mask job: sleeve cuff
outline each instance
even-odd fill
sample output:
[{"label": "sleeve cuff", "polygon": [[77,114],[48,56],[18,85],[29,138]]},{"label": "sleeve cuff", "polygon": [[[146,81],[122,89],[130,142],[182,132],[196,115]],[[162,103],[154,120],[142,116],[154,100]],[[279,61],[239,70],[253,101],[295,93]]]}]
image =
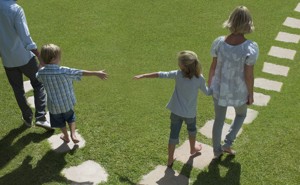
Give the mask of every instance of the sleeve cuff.
[{"label": "sleeve cuff", "polygon": [[26,50],[31,51],[29,50],[37,49],[37,45],[33,42],[33,43],[26,46]]}]

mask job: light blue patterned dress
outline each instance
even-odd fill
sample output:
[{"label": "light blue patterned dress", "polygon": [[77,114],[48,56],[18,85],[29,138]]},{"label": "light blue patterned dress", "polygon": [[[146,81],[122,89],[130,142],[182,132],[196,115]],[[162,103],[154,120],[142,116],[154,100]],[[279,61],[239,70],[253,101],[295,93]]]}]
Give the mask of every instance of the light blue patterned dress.
[{"label": "light blue patterned dress", "polygon": [[257,43],[250,40],[247,40],[242,43],[238,45],[230,45],[225,42],[225,36],[221,36],[216,39],[213,43],[211,49],[211,53],[212,57],[217,57],[217,63],[214,76],[212,77],[211,87],[213,91],[213,96],[218,102],[218,106],[231,106],[238,107],[246,103],[248,99],[248,92],[245,80],[244,71],[245,65],[254,65],[258,57],[259,51]]}]

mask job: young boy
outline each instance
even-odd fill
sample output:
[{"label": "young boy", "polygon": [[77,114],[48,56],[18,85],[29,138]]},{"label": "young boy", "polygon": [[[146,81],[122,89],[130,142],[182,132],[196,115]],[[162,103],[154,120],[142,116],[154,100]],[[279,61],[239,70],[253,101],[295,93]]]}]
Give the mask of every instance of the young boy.
[{"label": "young boy", "polygon": [[71,134],[71,138],[74,143],[78,143],[79,141],[75,134],[75,114],[73,110],[76,100],[73,87],[73,81],[75,80],[80,81],[82,76],[96,76],[103,80],[107,80],[107,73],[104,72],[104,70],[98,71],[90,71],[74,69],[66,67],[59,66],[61,58],[61,51],[59,47],[53,44],[45,44],[41,49],[41,58],[45,66],[39,70],[36,74],[37,79],[44,84],[45,89],[47,94],[47,103],[48,109],[50,113],[50,122],[52,127],[60,128],[63,134],[60,138],[66,143],[70,142],[70,141],[66,126],[66,121],[69,125]]}]

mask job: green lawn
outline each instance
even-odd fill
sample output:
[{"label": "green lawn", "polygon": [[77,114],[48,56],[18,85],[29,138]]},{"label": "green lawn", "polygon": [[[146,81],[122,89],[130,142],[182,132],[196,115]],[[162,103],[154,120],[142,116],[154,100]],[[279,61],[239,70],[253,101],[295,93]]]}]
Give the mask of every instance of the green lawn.
[{"label": "green lawn", "polygon": [[[74,84],[78,103],[75,109],[77,120],[77,128],[86,141],[86,146],[71,153],[59,154],[52,151],[46,139],[52,135],[39,128],[25,129],[21,123],[21,115],[3,68],[0,68],[0,184],[70,184],[60,173],[63,168],[78,165],[87,160],[94,160],[103,166],[109,174],[108,184],[137,184],[143,176],[159,165],[165,165],[167,160],[167,147],[169,132],[169,111],[164,107],[171,96],[174,86],[173,80],[148,79],[140,81],[131,80],[134,75],[147,72],[177,69],[176,55],[179,50],[193,50],[199,55],[204,71],[204,76],[207,77],[211,60],[210,53],[211,43],[217,36],[227,34],[227,30],[222,29],[222,24],[227,18],[232,9],[241,4],[246,5],[252,12],[256,29],[248,38],[256,41],[260,48],[260,56],[255,68],[255,76],[283,82],[281,93],[255,88],[255,92],[259,92],[272,96],[267,107],[250,106],[250,108],[259,111],[259,115],[252,124],[243,126],[243,132],[233,147],[238,150],[238,155],[233,159],[223,157],[221,164],[213,164],[204,170],[192,169],[179,162],[175,162],[174,169],[190,177],[191,184],[238,184],[247,185],[266,184],[295,185],[300,183],[299,115],[300,105],[300,71],[299,64],[300,56],[297,52],[294,61],[272,57],[267,55],[271,45],[283,47],[299,51],[300,45],[279,42],[274,40],[279,31],[300,34],[300,30],[286,27],[282,25],[287,16],[300,19],[300,13],[293,10],[300,1],[294,0],[285,1],[277,0],[268,1],[258,0],[245,0],[203,1],[183,0],[146,1],[134,0],[87,1],[32,0],[19,2],[24,8],[32,37],[39,47],[47,43],[55,43],[62,48],[62,64],[71,67],[90,70],[106,69],[109,74],[109,81],[100,81],[96,78],[85,78],[80,82]],[[212,99],[200,93],[198,103],[197,127],[202,127],[205,122],[214,118]],[[265,61],[290,67],[288,78],[261,72]],[[198,141],[211,145],[211,140],[198,133]],[[187,133],[184,127],[180,134],[181,143],[187,139]],[[56,129],[55,134],[60,132]]]}]

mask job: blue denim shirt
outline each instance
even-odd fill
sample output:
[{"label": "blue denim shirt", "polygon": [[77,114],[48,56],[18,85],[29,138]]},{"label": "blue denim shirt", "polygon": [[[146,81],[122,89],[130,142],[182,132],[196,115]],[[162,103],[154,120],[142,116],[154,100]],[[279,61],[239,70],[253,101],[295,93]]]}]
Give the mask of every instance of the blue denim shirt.
[{"label": "blue denim shirt", "polygon": [[4,67],[18,67],[27,64],[34,55],[30,50],[38,48],[33,41],[30,35],[25,16],[23,9],[13,0],[1,0],[0,3],[0,55],[2,59]]}]

